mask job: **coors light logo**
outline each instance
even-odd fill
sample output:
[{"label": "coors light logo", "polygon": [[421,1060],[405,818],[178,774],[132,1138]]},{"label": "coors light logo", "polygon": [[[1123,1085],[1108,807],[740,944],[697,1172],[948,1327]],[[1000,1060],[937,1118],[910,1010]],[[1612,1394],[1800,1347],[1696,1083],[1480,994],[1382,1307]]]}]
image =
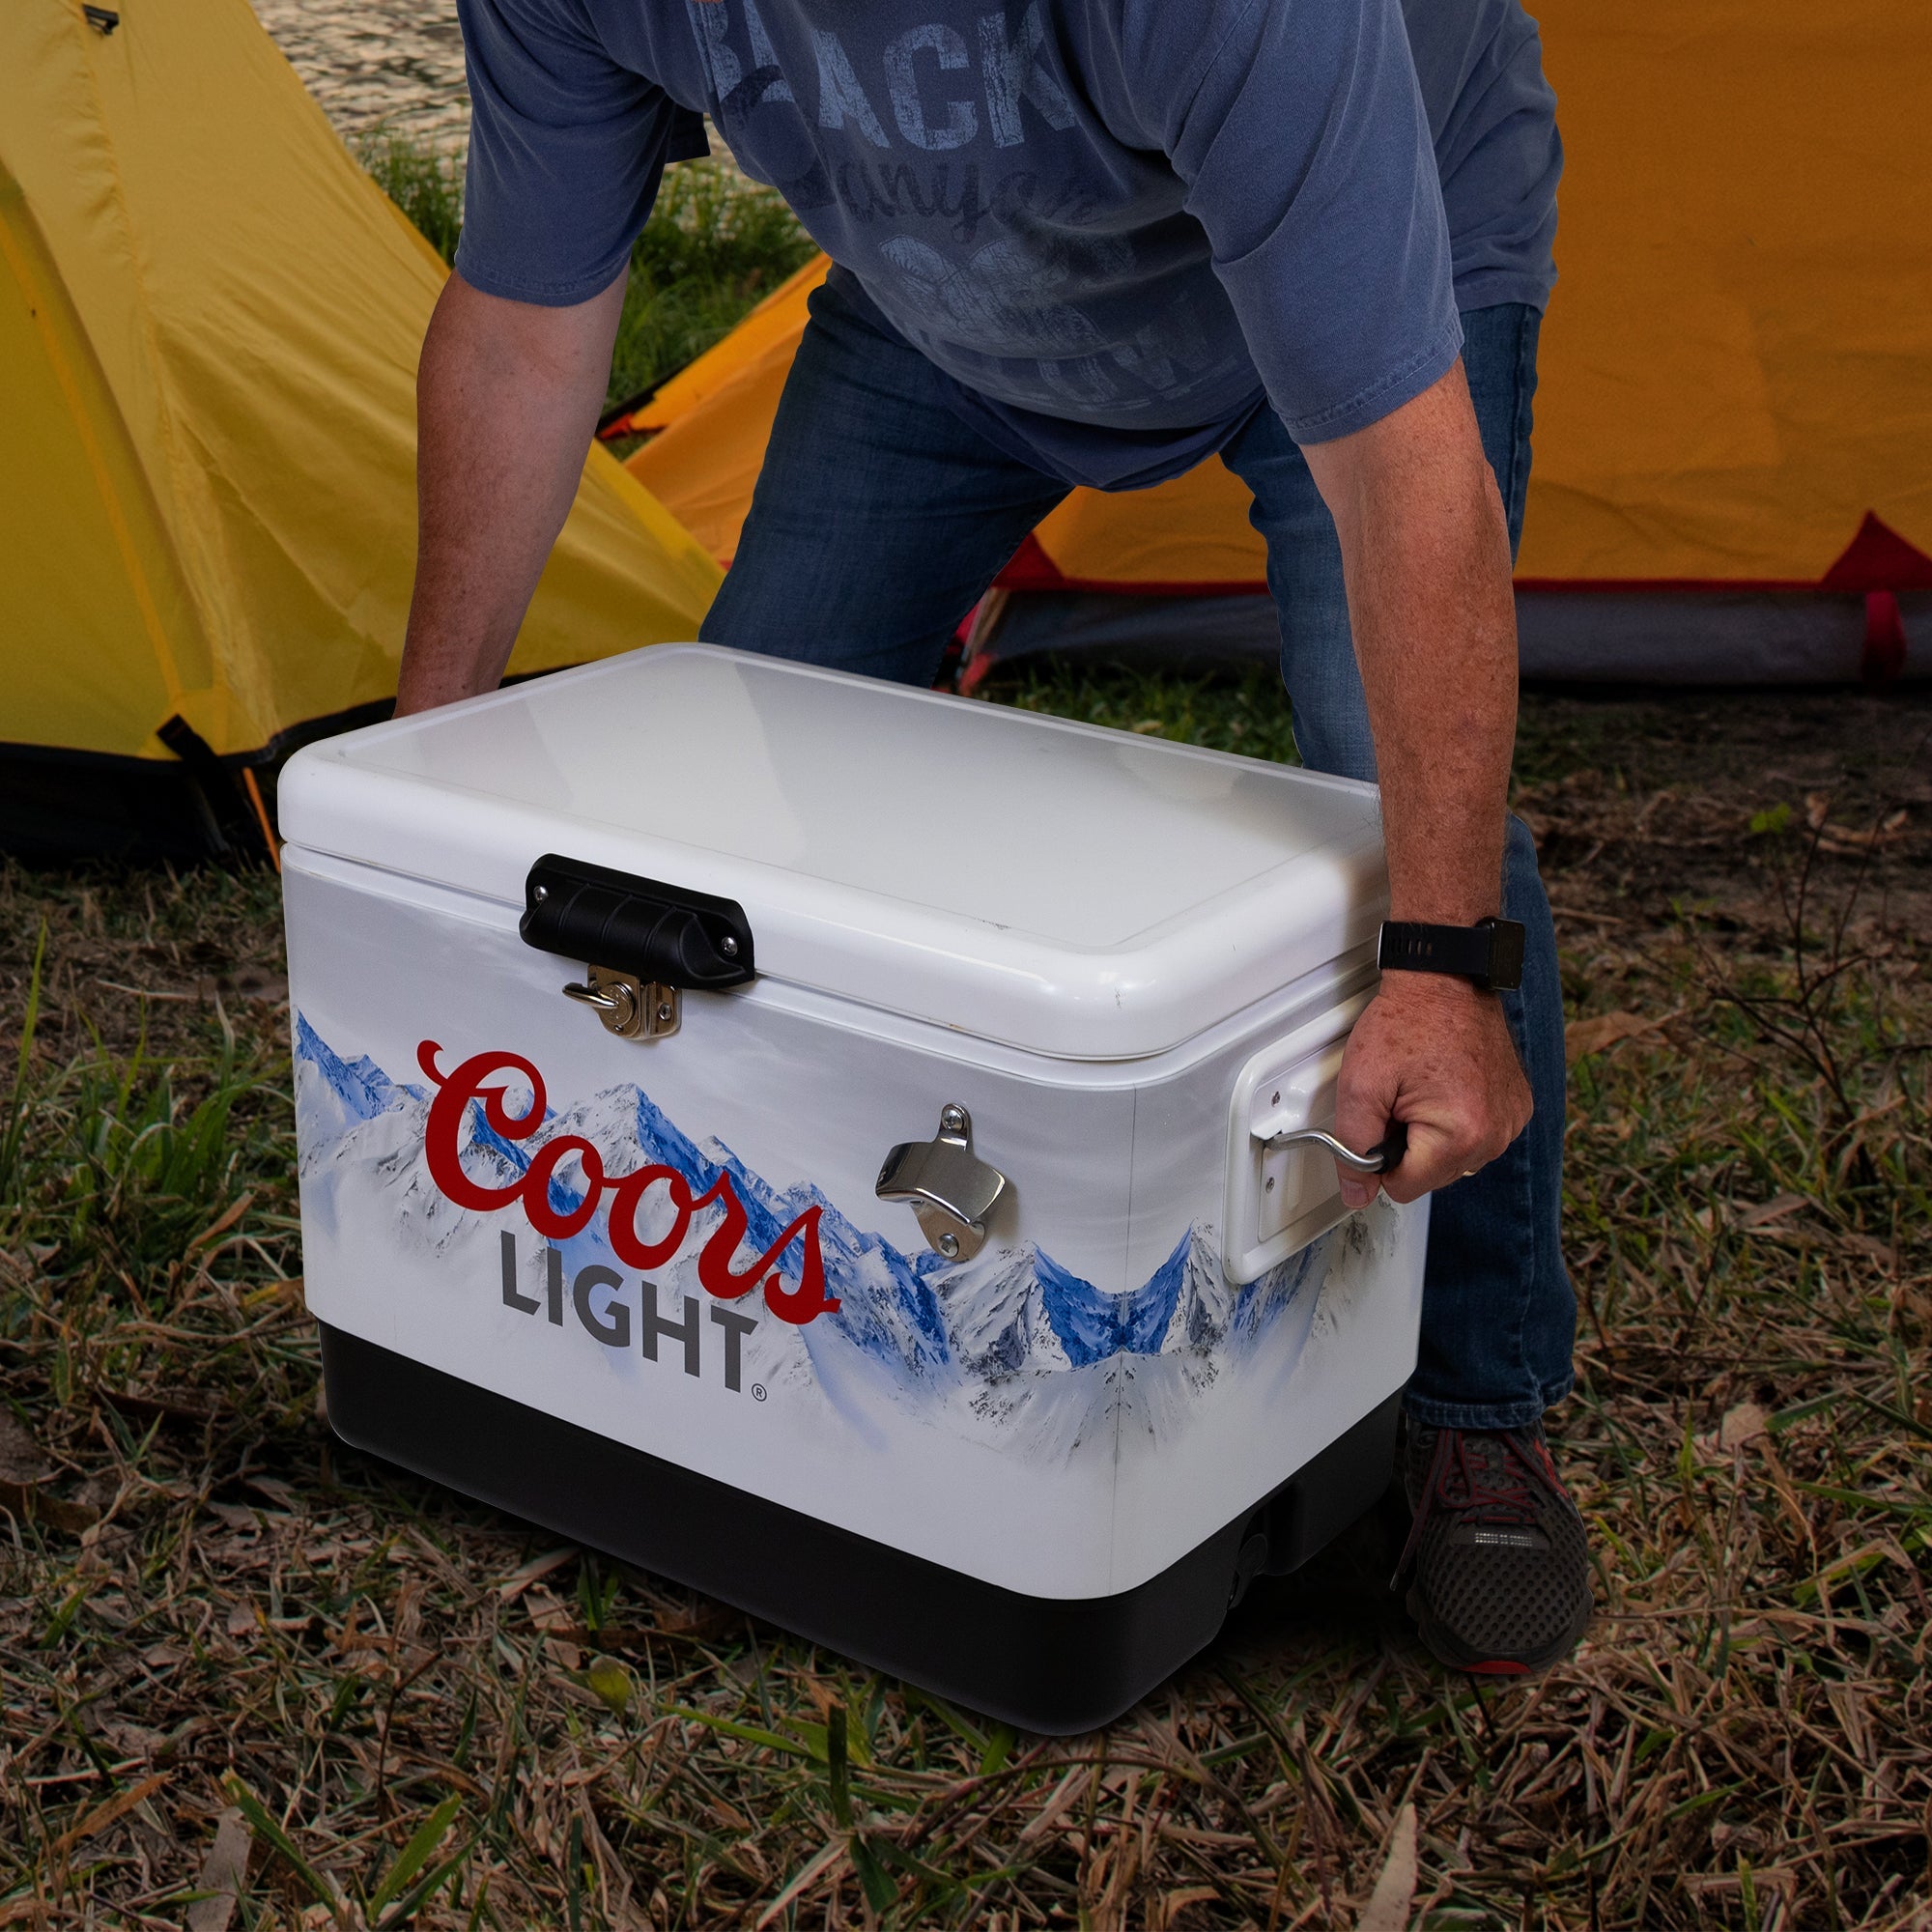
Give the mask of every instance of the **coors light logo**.
[{"label": "coors light logo", "polygon": [[[542,1143],[516,1182],[503,1187],[483,1184],[467,1174],[460,1160],[466,1114],[475,1104],[491,1131],[511,1144],[536,1136],[548,1114],[545,1082],[532,1062],[508,1051],[483,1052],[464,1061],[446,1075],[439,1068],[440,1044],[424,1039],[417,1050],[418,1066],[438,1090],[425,1125],[425,1156],[437,1189],[458,1207],[483,1213],[520,1205],[534,1233],[555,1243],[582,1234],[608,1201],[610,1246],[619,1260],[644,1273],[668,1264],[685,1245],[698,1211],[716,1204],[723,1215],[697,1255],[697,1275],[703,1290],[718,1299],[736,1300],[762,1285],[765,1304],[779,1319],[800,1326],[840,1307],[838,1298],[827,1295],[818,1227],[822,1208],[811,1206],[784,1228],[774,1243],[746,1269],[733,1266],[749,1228],[747,1212],[728,1175],[721,1172],[711,1186],[696,1196],[685,1176],[666,1164],[648,1164],[622,1176],[608,1175],[596,1147],[580,1136],[558,1135]],[[671,1209],[668,1229],[649,1240],[639,1230],[639,1215],[654,1188]],[[581,1174],[582,1199],[560,1208],[562,1172],[574,1160]],[[797,1288],[787,1289],[777,1265],[795,1242],[802,1256]],[[507,1075],[518,1075],[531,1090],[526,1107],[515,1112],[502,1082]]]}]

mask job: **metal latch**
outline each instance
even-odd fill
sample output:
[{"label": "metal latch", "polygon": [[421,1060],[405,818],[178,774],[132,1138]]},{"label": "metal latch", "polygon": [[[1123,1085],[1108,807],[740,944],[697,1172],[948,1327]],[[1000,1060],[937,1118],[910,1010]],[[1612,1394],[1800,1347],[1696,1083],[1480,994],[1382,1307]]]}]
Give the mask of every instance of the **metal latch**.
[{"label": "metal latch", "polygon": [[636,976],[593,964],[588,967],[588,983],[568,982],[561,988],[565,995],[594,1009],[607,1031],[626,1038],[660,1038],[678,1032],[681,1018],[680,993],[676,987],[639,980]]},{"label": "metal latch", "polygon": [[930,1142],[899,1144],[887,1155],[874,1190],[881,1201],[909,1203],[931,1248],[948,1260],[970,1260],[980,1252],[987,1237],[987,1219],[1009,1186],[1007,1176],[974,1155],[970,1116],[964,1107],[949,1103],[942,1110],[938,1136]]}]

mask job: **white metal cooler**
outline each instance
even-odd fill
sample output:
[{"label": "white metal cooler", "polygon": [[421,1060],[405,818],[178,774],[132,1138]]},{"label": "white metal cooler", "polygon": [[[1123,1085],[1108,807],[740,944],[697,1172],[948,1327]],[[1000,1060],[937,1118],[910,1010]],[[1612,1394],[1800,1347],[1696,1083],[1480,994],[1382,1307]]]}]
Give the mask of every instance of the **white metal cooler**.
[{"label": "white metal cooler", "polygon": [[1292,1569],[1376,1498],[1387,1476],[1397,1396],[1414,1365],[1427,1205],[1344,1215],[1328,1155],[1270,1139],[1330,1119],[1342,1042],[1370,992],[1385,880],[1372,786],[708,647],[664,646],[325,742],[292,759],[281,784],[307,1302],[321,1324],[329,1417],[346,1439],[987,1712],[1043,1730],[1080,1730],[1118,1714],[1209,1639],[1255,1571]]}]

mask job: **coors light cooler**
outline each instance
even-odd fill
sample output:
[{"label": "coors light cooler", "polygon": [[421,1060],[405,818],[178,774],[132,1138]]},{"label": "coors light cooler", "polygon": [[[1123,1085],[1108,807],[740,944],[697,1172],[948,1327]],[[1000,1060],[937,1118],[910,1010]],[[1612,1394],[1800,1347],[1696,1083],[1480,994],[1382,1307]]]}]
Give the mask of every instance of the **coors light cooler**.
[{"label": "coors light cooler", "polygon": [[1414,1365],[1427,1205],[1343,1213],[1331,1156],[1304,1132],[1330,1125],[1342,1045],[1376,983],[1371,953],[1386,893],[1376,790],[1350,781],[708,647],[658,647],[326,742],[297,755],[281,782],[307,1299],[320,1322],[329,1418],[347,1440],[988,1713],[1044,1731],[1076,1731],[1114,1717],[1210,1639],[1249,1576],[1293,1568],[1374,1500],[1387,1477],[1398,1393]]}]

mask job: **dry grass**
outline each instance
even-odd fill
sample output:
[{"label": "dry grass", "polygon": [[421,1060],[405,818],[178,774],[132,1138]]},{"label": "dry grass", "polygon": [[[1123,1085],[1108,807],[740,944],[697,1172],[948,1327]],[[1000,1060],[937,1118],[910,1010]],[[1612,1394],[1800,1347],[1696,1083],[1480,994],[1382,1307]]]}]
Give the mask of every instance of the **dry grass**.
[{"label": "dry grass", "polygon": [[[1923,1924],[1927,1911],[1932,1715],[1925,1675],[1932,1543],[1926,978],[1932,811],[1922,701],[1836,698],[1529,707],[1522,768],[1559,904],[1577,1034],[1569,1174],[1583,1385],[1557,1419],[1561,1455],[1597,1534],[1603,1610],[1580,1655],[1533,1688],[1479,1693],[1421,1654],[1384,1592],[1391,1525],[1371,1520],[1301,1576],[1253,1593],[1214,1650],[1106,1734],[1065,1743],[1016,1737],[334,1446],[316,1411],[314,1341],[300,1305],[273,887],[263,878],[0,875],[0,989],[11,1041],[40,988],[14,1112],[0,1126],[0,1924],[602,1926],[1346,1927],[1356,1924],[1406,1805],[1417,1821],[1414,1925],[1797,1928]],[[1136,685],[1122,701],[1145,723],[1206,735],[1227,701]],[[1408,1872],[1398,1845],[1376,1924],[1401,1925]]]}]

